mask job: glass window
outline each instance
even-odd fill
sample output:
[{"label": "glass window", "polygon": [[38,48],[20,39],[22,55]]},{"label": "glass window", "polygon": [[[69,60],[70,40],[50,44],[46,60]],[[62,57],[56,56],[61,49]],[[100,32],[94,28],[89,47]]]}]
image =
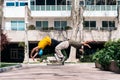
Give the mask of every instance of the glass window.
[{"label": "glass window", "polygon": [[19,5],[19,3],[17,1],[16,4],[17,8]]},{"label": "glass window", "polygon": [[25,29],[25,25],[24,21],[11,21],[11,30],[24,30]]},{"label": "glass window", "polygon": [[118,1],[118,5],[120,5],[120,1]]},{"label": "glass window", "polygon": [[115,27],[115,21],[109,21],[109,27]]},{"label": "glass window", "polygon": [[55,28],[60,28],[60,21],[55,21],[54,24]]},{"label": "glass window", "polygon": [[90,27],[96,27],[96,22],[94,21],[90,21]]},{"label": "glass window", "polygon": [[96,21],[84,21],[84,29],[87,29],[94,30],[92,29],[96,30],[97,29],[96,26]]},{"label": "glass window", "polygon": [[67,1],[67,5],[71,5],[71,1]]},{"label": "glass window", "polygon": [[45,5],[45,0],[36,0],[36,5]]},{"label": "glass window", "polygon": [[25,29],[25,25],[24,21],[18,21],[18,30],[24,30]]},{"label": "glass window", "polygon": [[20,2],[20,6],[24,6],[29,4],[26,2]]},{"label": "glass window", "polygon": [[108,21],[102,21],[102,27],[108,27]]},{"label": "glass window", "polygon": [[93,5],[94,4],[94,0],[85,0],[85,4],[88,5]]},{"label": "glass window", "polygon": [[55,5],[55,0],[46,0],[46,5]]},{"label": "glass window", "polygon": [[36,21],[36,25],[37,29],[43,28],[47,28],[48,26],[48,21]]},{"label": "glass window", "polygon": [[11,29],[13,30],[17,30],[17,21],[11,21]]},{"label": "glass window", "polygon": [[84,1],[80,1],[79,4],[80,5],[84,5]]},{"label": "glass window", "polygon": [[14,2],[8,2],[7,1],[6,6],[14,6]]},{"label": "glass window", "polygon": [[61,27],[64,28],[67,26],[67,22],[65,21],[61,21]]},{"label": "glass window", "polygon": [[96,5],[105,5],[105,0],[96,0]]},{"label": "glass window", "polygon": [[84,27],[89,27],[89,21],[84,21]]},{"label": "glass window", "polygon": [[41,27],[41,21],[36,21],[36,27]]},{"label": "glass window", "polygon": [[56,29],[64,29],[67,25],[67,21],[54,21],[54,25]]},{"label": "glass window", "polygon": [[57,5],[66,5],[66,0],[57,0]]},{"label": "glass window", "polygon": [[43,21],[43,27],[48,27],[48,21]]}]

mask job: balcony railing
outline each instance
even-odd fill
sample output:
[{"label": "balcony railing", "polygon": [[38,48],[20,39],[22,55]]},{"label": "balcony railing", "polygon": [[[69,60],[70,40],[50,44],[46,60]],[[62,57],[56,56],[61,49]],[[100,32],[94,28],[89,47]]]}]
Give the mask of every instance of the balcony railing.
[{"label": "balcony railing", "polygon": [[32,11],[67,11],[71,10],[71,5],[31,5],[31,7],[30,7]]},{"label": "balcony railing", "polygon": [[86,11],[116,11],[118,6],[119,8],[120,6],[120,5],[86,5],[85,8]]}]

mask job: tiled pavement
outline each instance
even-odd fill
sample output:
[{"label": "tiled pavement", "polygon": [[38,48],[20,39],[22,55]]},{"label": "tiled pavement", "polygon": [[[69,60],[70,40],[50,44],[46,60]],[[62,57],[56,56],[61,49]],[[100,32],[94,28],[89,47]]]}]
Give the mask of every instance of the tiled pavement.
[{"label": "tiled pavement", "polygon": [[117,74],[113,72],[106,71],[102,71],[96,68],[95,69],[94,63],[81,63],[77,64],[65,64],[64,66],[60,65],[54,66],[48,66],[44,64],[23,64],[23,67],[13,70],[6,72],[0,73],[0,80],[120,80],[120,74]]}]

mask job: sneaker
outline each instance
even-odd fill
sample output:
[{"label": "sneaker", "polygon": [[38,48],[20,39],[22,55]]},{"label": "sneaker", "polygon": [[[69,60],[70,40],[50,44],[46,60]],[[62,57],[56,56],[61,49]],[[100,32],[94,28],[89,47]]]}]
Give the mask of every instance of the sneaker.
[{"label": "sneaker", "polygon": [[61,60],[61,62],[64,62],[65,61],[65,57],[62,57]]},{"label": "sneaker", "polygon": [[59,63],[61,60],[57,55],[58,54],[54,54],[55,58]]},{"label": "sneaker", "polygon": [[62,57],[61,60],[62,65],[64,65],[65,59],[65,57]]}]

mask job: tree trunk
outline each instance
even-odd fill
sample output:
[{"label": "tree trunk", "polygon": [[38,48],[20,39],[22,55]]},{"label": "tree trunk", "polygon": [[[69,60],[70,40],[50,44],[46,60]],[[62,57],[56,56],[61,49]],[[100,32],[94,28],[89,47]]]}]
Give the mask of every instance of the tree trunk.
[{"label": "tree trunk", "polygon": [[[72,0],[72,10],[71,10],[72,27],[73,27],[73,32],[71,38],[72,40],[76,40],[77,41],[78,40],[77,38],[77,35],[79,30],[82,30],[82,26],[84,25],[82,24],[83,23],[83,10],[82,10],[82,7],[80,8],[80,6],[79,6],[79,0]],[[76,62],[79,61],[76,59],[76,48],[73,47],[71,47],[70,54],[69,57],[66,62]],[[80,39],[82,39],[80,38]],[[81,41],[79,40],[81,42]],[[79,27],[80,26],[80,27]],[[80,32],[81,33],[81,32]]]},{"label": "tree trunk", "polygon": [[27,9],[28,6],[26,4],[25,9],[25,41],[24,54],[24,59],[23,63],[29,63],[29,49],[28,36],[27,24],[28,22],[28,17],[27,12],[28,14]]}]

